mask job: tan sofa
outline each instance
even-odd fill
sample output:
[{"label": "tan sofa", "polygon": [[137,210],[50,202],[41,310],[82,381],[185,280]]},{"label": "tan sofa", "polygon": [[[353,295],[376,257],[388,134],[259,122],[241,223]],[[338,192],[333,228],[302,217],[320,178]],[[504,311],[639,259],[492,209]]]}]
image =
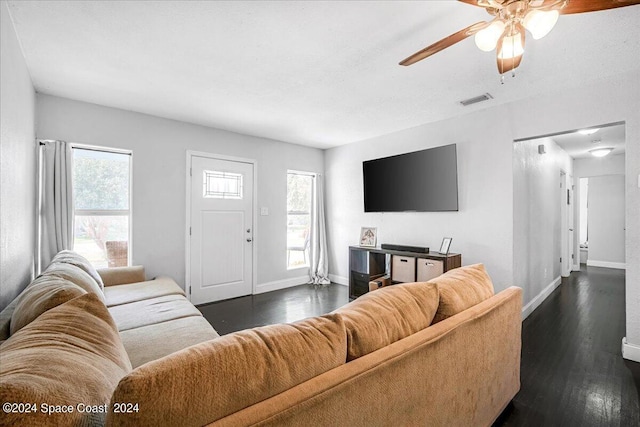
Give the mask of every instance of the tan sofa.
[{"label": "tan sofa", "polygon": [[[104,290],[80,292],[49,277],[36,279],[22,294],[36,293],[27,316],[20,314],[28,297],[18,297],[9,325],[1,328],[11,333],[0,347],[0,396],[5,403],[36,402],[35,411],[4,413],[5,423],[67,425],[178,425],[367,426],[384,425],[479,426],[491,424],[519,390],[521,311],[521,289],[513,287],[493,296],[493,286],[481,264],[455,269],[430,282],[390,286],[365,295],[330,314],[292,323],[255,328],[219,337],[168,277],[144,282],[142,268],[107,269],[97,276],[104,282]],[[42,403],[74,407],[71,413],[42,414]]]}]

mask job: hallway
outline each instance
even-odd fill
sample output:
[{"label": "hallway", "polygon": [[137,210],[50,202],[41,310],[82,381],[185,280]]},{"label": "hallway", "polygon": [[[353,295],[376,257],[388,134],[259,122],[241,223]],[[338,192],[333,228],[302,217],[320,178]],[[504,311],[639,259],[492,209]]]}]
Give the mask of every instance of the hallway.
[{"label": "hallway", "polygon": [[522,341],[521,390],[494,426],[640,426],[640,416],[637,386],[640,382],[640,364],[623,360],[621,353],[621,340],[625,333],[625,270],[589,267],[583,265],[581,271],[572,273],[523,324]]}]

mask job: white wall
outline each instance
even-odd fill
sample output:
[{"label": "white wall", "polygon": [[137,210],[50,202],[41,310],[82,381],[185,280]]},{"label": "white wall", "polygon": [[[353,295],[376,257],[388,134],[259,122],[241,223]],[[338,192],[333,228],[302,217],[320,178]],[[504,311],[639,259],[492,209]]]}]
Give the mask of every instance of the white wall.
[{"label": "white wall", "polygon": [[133,263],[145,265],[148,276],[168,275],[176,279],[183,287],[185,278],[185,216],[186,150],[192,150],[253,159],[258,161],[258,207],[269,207],[269,216],[257,216],[257,233],[254,240],[258,246],[257,285],[270,284],[264,289],[293,284],[285,280],[308,275],[306,268],[288,271],[286,267],[286,173],[288,169],[322,173],[324,168],[323,154],[321,150],[250,136],[62,98],[38,94],[36,102],[37,120],[37,137],[43,139],[57,139],[73,142],[133,150],[133,234],[132,249]]},{"label": "white wall", "polygon": [[35,240],[36,186],[36,173],[35,114],[35,93],[25,61],[10,18],[6,2],[2,1],[0,7],[0,142],[0,309],[4,308],[32,279]]},{"label": "white wall", "polygon": [[[561,196],[559,187],[561,170],[570,176],[573,172],[573,159],[549,137],[513,143],[513,190],[514,194],[513,217],[514,240],[513,245],[514,282],[523,288],[523,300],[531,302],[546,289],[545,295],[559,284],[561,273],[560,257],[561,253]],[[538,145],[545,145],[545,154],[539,154]],[[535,300],[530,309],[534,309],[541,301]]]},{"label": "white wall", "polygon": [[[327,214],[331,254],[330,273],[347,278],[348,262],[347,246],[356,243],[361,225],[379,226],[380,242],[423,244],[437,247],[444,235],[454,236],[453,250],[463,254],[463,263],[485,262],[498,291],[515,283],[513,265],[513,196],[512,147],[513,141],[578,129],[590,126],[624,121],[626,126],[626,247],[627,269],[626,279],[627,337],[630,343],[640,346],[640,226],[640,190],[637,186],[640,164],[640,72],[636,71],[606,78],[578,87],[567,87],[564,91],[543,93],[538,96],[477,112],[328,150],[325,159],[327,186]],[[458,143],[460,213],[442,213],[364,214],[362,204],[362,160],[442,145]]]},{"label": "white wall", "polygon": [[589,178],[588,203],[588,215],[589,249],[587,265],[606,267],[623,267],[625,262],[625,237],[624,232],[625,224],[624,205],[625,175],[606,175]]},{"label": "white wall", "polygon": [[[512,257],[512,228],[504,225],[512,223],[512,189],[511,154],[512,137],[507,125],[487,126],[492,121],[496,111],[484,111],[375,138],[365,141],[327,150],[325,160],[327,187],[327,218],[330,247],[330,270],[333,275],[343,278],[348,277],[348,246],[357,244],[361,225],[378,227],[378,243],[391,243],[430,247],[435,250],[439,248],[443,237],[453,237],[451,251],[461,253],[463,264],[484,262],[498,290],[513,284]],[[459,212],[379,213],[364,213],[363,202],[362,161],[452,143],[457,144],[459,203]],[[500,114],[508,114],[508,109],[501,109]]]},{"label": "white wall", "polygon": [[574,180],[576,184],[578,183],[577,178],[586,177],[608,175],[625,174],[625,154],[620,154],[616,155],[611,155],[599,158],[595,157],[575,159],[574,162]]},{"label": "white wall", "polygon": [[[609,175],[625,175],[625,154],[619,154],[617,155],[611,155],[599,158],[593,157],[576,159],[574,162],[574,185],[577,190],[579,187],[580,178],[585,178]],[[576,228],[574,235],[576,238],[574,242],[575,248],[579,248],[579,237],[581,230],[581,215],[579,207],[581,200],[581,196],[579,191],[575,191],[575,219],[574,224]],[[579,260],[575,259],[574,269],[579,269]]]}]

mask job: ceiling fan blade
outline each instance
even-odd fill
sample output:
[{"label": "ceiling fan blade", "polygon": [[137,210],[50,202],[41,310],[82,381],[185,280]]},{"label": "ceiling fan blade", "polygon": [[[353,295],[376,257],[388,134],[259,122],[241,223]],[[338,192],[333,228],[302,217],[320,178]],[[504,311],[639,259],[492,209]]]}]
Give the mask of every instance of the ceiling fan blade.
[{"label": "ceiling fan blade", "polygon": [[401,65],[408,66],[428,57],[457,43],[473,35],[487,26],[491,23],[483,21],[474,24],[455,33],[421,50],[408,57],[399,63]]},{"label": "ceiling fan blade", "polygon": [[635,5],[640,4],[640,0],[570,0],[567,5],[559,10],[559,13],[564,15],[599,11],[604,10]]}]

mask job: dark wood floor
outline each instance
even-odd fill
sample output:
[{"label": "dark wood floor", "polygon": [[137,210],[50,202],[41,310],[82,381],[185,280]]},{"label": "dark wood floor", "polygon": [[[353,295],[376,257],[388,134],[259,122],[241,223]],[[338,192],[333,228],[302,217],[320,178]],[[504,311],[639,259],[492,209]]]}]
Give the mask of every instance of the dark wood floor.
[{"label": "dark wood floor", "polygon": [[583,266],[583,271],[573,273],[523,322],[522,341],[521,390],[494,426],[640,426],[638,390],[639,364],[623,360],[621,353],[621,340],[625,333],[625,279],[624,270],[618,270]]},{"label": "dark wood floor", "polygon": [[[523,324],[522,340],[521,391],[493,426],[640,426],[639,394],[640,384],[640,364],[624,361],[621,356],[621,338],[625,335],[624,270],[585,267],[584,271],[572,273]],[[330,312],[348,302],[347,287],[333,284],[326,287],[305,285],[268,293],[199,306],[200,311],[221,335],[251,327],[297,320]]]},{"label": "dark wood floor", "polygon": [[271,324],[291,322],[328,313],[348,303],[348,287],[336,284],[326,286],[304,285],[261,294],[242,297],[224,301],[202,305],[197,307],[220,335],[249,328]]}]

